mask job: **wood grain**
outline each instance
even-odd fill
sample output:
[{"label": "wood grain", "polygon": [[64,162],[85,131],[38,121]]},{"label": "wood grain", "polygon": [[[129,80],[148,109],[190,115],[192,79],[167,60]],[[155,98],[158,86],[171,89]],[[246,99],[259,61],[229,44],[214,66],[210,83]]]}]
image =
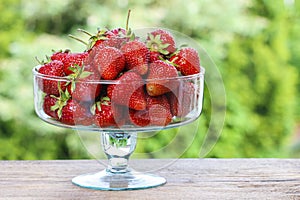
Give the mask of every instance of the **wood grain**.
[{"label": "wood grain", "polygon": [[300,199],[300,160],[296,159],[181,159],[177,160],[161,159],[138,159],[131,161],[131,166],[140,171],[148,171],[165,177],[168,181],[166,185],[150,189],[130,191],[100,191],[81,188],[72,184],[71,179],[75,176],[85,173],[96,172],[104,169],[103,163],[95,160],[65,160],[43,161],[0,161],[0,199],[90,199],[202,199]]}]

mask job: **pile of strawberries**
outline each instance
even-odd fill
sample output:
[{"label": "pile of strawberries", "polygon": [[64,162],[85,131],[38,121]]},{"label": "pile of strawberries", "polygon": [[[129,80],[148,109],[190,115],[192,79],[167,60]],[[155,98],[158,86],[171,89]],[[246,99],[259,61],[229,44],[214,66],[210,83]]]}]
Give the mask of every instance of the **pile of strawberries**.
[{"label": "pile of strawberries", "polygon": [[[69,50],[56,52],[51,55],[49,61],[38,68],[38,72],[44,76],[37,77],[38,87],[45,95],[43,102],[43,111],[52,118],[68,125],[77,125],[107,127],[120,127],[124,125],[131,125],[139,127],[152,126],[166,126],[176,117],[184,117],[192,110],[191,104],[195,96],[195,87],[193,81],[181,81],[177,77],[190,75],[199,73],[201,69],[199,56],[195,49],[188,47],[177,48],[172,34],[164,29],[159,29],[149,32],[144,42],[129,29],[116,28],[112,30],[99,30],[95,36],[86,32],[90,37],[86,51],[78,53],[73,53]],[[56,79],[49,78],[54,76]]]}]

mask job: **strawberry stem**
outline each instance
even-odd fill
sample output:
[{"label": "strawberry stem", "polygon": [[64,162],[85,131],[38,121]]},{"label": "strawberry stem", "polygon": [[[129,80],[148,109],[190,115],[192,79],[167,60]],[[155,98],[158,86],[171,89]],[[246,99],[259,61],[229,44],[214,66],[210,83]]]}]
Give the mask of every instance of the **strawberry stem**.
[{"label": "strawberry stem", "polygon": [[82,40],[77,37],[70,34],[68,36],[71,38],[76,40],[86,45],[87,47],[88,43],[86,43],[86,42]]},{"label": "strawberry stem", "polygon": [[126,32],[127,32],[129,27],[127,26],[129,26],[129,22],[130,14],[131,10],[129,8],[126,22]]},{"label": "strawberry stem", "polygon": [[39,64],[41,65],[44,64],[43,62],[39,60],[37,56],[36,55],[35,59],[38,63]]},{"label": "strawberry stem", "polygon": [[85,30],[79,28],[79,29],[76,30],[80,32],[81,32],[91,37],[94,36],[92,34]]}]

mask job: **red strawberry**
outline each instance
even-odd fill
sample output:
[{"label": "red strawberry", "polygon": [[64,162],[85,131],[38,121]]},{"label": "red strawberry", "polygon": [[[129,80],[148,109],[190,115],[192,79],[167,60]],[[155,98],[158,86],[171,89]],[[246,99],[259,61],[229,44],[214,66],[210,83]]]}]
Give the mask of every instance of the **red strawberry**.
[{"label": "red strawberry", "polygon": [[[59,95],[58,97],[51,95],[50,96],[46,95],[44,102],[44,108],[45,112],[49,113],[49,115],[53,116],[64,124],[71,125],[90,125],[93,123],[91,114],[87,108],[88,107],[83,106],[71,98],[70,94],[69,94],[68,90],[64,91],[61,90],[59,84]],[[49,108],[51,112],[49,112]]]},{"label": "red strawberry", "polygon": [[171,121],[172,120],[172,116],[170,108],[170,105],[166,96],[164,95],[163,95],[155,97],[147,96],[147,109],[149,113],[150,121],[150,125],[164,126],[168,125]]},{"label": "red strawberry", "polygon": [[62,108],[61,111],[61,116],[59,113],[59,119],[63,124],[72,125],[86,125],[84,126],[90,125],[93,123],[92,118],[92,116],[88,109],[80,104],[76,101],[72,99],[69,99]]},{"label": "red strawberry", "polygon": [[82,66],[84,62],[88,55],[88,53],[87,52],[79,53],[71,53],[70,50],[67,50],[63,51],[59,51],[52,54],[50,58],[52,59],[50,60],[58,60],[64,63],[64,73],[67,75],[72,74],[73,72],[70,68],[70,67],[74,67],[76,65]]},{"label": "red strawberry", "polygon": [[149,61],[150,63],[154,62],[161,59],[159,58],[162,58],[162,55],[158,52],[154,51],[150,51]]},{"label": "red strawberry", "polygon": [[101,43],[102,44],[98,46],[107,47],[107,46],[111,47],[114,47],[118,49],[120,49],[122,44],[125,43],[126,39],[124,37],[114,36],[112,37],[111,37]]},{"label": "red strawberry", "polygon": [[173,55],[170,59],[171,62],[175,64],[175,65],[179,72],[180,71],[182,75],[189,75],[196,74],[200,72],[200,59],[198,53],[195,49],[190,47],[185,47],[187,48],[182,48],[177,54]]},{"label": "red strawberry", "polygon": [[119,74],[125,67],[125,59],[121,51],[113,47],[103,47],[105,48],[100,48],[94,58],[94,65],[95,69],[97,69],[101,77],[106,80],[112,80],[116,78]]},{"label": "red strawberry", "polygon": [[109,31],[107,31],[111,33],[108,38],[103,44],[104,45],[110,46],[113,47],[120,49],[123,43],[125,43],[128,39],[126,35],[126,30],[122,28],[116,28],[114,29]]},{"label": "red strawberry", "polygon": [[126,42],[121,48],[120,50],[122,51],[125,57],[126,65],[126,69],[129,70],[133,70],[142,75],[146,74],[148,70],[149,52],[148,48],[146,46],[143,42],[137,40],[133,40],[133,41]]},{"label": "red strawberry", "polygon": [[52,60],[58,60],[63,62],[64,64],[64,61],[70,52],[70,50],[66,50],[64,51],[58,51],[53,53],[50,58]]},{"label": "red strawberry", "polygon": [[51,95],[47,95],[44,97],[43,108],[44,112],[49,116],[55,119],[58,119],[59,118],[57,113],[58,112],[51,108],[56,104],[57,101],[57,98],[56,98]]},{"label": "red strawberry", "polygon": [[74,79],[70,85],[68,86],[68,90],[71,95],[72,93],[72,98],[78,101],[90,102],[95,100],[99,95],[101,90],[101,85],[96,82],[100,80],[100,76],[97,71],[93,68],[89,66],[85,66],[81,68],[80,67],[76,69],[79,70],[78,74],[74,74]]},{"label": "red strawberry", "polygon": [[[52,78],[49,78],[50,76],[59,78],[64,76],[63,68],[63,64],[61,61],[55,60],[45,64],[39,68],[38,72],[47,76],[43,77],[38,77],[38,81],[39,89],[40,89],[47,94],[51,94],[57,96],[59,95],[58,83],[59,81]],[[66,82],[62,82],[61,85],[62,90],[65,90],[66,86]]]},{"label": "red strawberry", "polygon": [[[93,46],[91,46],[93,47],[89,49],[89,53],[91,54],[91,52],[95,49],[100,47],[101,46],[102,48],[102,43],[107,39],[98,39],[100,40],[96,40]],[[104,44],[103,46],[105,46]]]},{"label": "red strawberry", "polygon": [[67,76],[68,75],[73,73],[72,66],[73,68],[76,64],[77,65],[82,67],[86,58],[88,57],[88,53],[86,52],[82,52],[84,53],[69,53],[63,61],[64,65],[64,72]]},{"label": "red strawberry", "polygon": [[173,115],[173,116],[182,117],[186,116],[189,112],[191,112],[194,107],[193,103],[195,103],[194,99],[195,97],[195,89],[193,83],[189,82],[184,82],[176,89],[178,90],[174,90],[171,92],[167,93],[167,96],[171,107],[171,111]]},{"label": "red strawberry", "polygon": [[123,125],[127,123],[125,122],[130,122],[129,119],[129,108],[126,106],[119,105],[114,103],[112,103],[112,109],[114,116],[115,121],[117,125],[117,127],[119,127],[123,126]]},{"label": "red strawberry", "polygon": [[147,39],[146,43],[148,48],[150,49],[150,51],[158,52],[164,55],[167,55],[171,53],[175,52],[176,48],[175,41],[173,37],[170,32],[161,29],[157,29],[149,33]]},{"label": "red strawberry", "polygon": [[144,127],[150,124],[150,119],[148,110],[136,110],[130,109],[129,112],[130,119],[133,124],[137,126]]},{"label": "red strawberry", "polygon": [[89,35],[90,37],[88,45],[88,52],[89,52],[95,48],[99,47],[104,41],[111,37],[115,36],[111,31],[107,30],[98,30],[97,34],[95,35],[93,35],[87,32],[88,31],[80,30],[83,32]]},{"label": "red strawberry", "polygon": [[144,83],[142,77],[134,72],[129,71],[125,73],[116,80],[120,81],[116,84],[109,85],[107,89],[107,93],[108,97],[110,97],[112,102],[121,105],[123,105],[136,110],[144,110],[146,107],[146,102],[144,88],[143,89]]},{"label": "red strawberry", "polygon": [[154,97],[147,95],[146,100],[147,98],[147,108],[144,110],[139,110],[139,111],[131,109],[129,113],[130,115],[130,119],[132,123],[138,126],[144,127],[145,126],[164,126],[168,125],[171,121],[172,119],[172,115],[170,110],[170,106],[167,97],[164,95]]},{"label": "red strawberry", "polygon": [[176,79],[178,76],[177,70],[174,66],[163,61],[158,60],[150,64],[149,67],[148,79],[151,79],[147,82],[146,87],[146,89],[149,95],[152,96],[158,96],[170,91],[174,89],[178,86],[178,82]]},{"label": "red strawberry", "polygon": [[95,106],[95,124],[98,126],[103,127],[116,126],[116,121],[115,123],[114,115],[110,99],[107,97],[103,97],[100,102],[97,102]]},{"label": "red strawberry", "polygon": [[124,42],[126,41],[126,36],[125,38],[126,32],[124,29],[120,28],[115,28],[117,29],[109,30],[99,30],[96,36],[91,36],[89,45],[88,46],[89,52],[93,49],[97,48],[101,48],[109,46],[110,47],[114,47],[119,49]]}]

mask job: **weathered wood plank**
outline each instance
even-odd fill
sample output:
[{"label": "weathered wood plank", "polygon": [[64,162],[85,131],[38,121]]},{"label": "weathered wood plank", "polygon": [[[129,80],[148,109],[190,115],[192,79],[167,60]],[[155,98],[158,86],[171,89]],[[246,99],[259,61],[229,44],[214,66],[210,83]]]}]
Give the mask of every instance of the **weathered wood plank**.
[{"label": "weathered wood plank", "polygon": [[207,199],[300,199],[300,160],[296,159],[182,159],[176,160],[162,159],[150,159],[148,160],[135,160],[131,161],[131,166],[140,171],[149,171],[152,173],[158,174],[166,178],[168,182],[166,185],[152,189],[129,191],[99,191],[86,189],[75,186],[71,183],[71,179],[75,176],[85,173],[96,172],[105,168],[95,160],[66,160],[44,161],[0,161],[0,199],[111,199]]}]

